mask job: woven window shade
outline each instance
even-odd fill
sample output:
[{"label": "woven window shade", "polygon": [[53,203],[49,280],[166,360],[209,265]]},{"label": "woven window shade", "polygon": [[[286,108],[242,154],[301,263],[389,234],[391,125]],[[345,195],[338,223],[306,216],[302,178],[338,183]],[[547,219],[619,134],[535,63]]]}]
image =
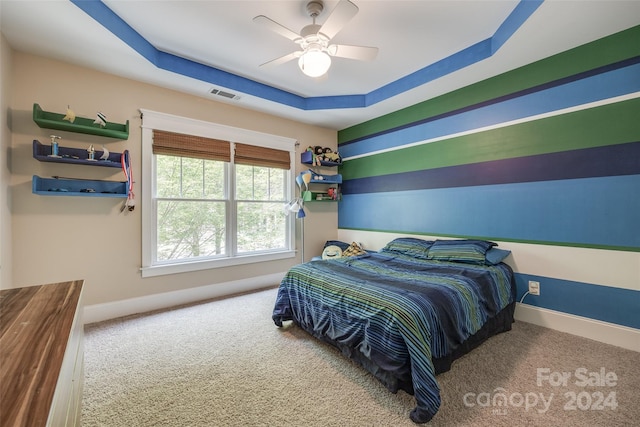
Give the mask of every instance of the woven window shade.
[{"label": "woven window shade", "polygon": [[290,153],[287,151],[251,145],[236,143],[235,146],[235,153],[234,162],[237,164],[252,165],[290,170]]},{"label": "woven window shade", "polygon": [[167,155],[230,162],[230,142],[209,138],[157,130],[154,130],[153,143],[153,153]]}]

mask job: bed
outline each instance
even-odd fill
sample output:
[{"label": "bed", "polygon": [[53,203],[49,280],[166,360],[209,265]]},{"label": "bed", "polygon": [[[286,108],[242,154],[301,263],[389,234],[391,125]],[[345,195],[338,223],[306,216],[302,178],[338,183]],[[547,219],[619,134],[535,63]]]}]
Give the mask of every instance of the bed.
[{"label": "bed", "polygon": [[281,327],[285,321],[291,321],[315,337],[337,347],[343,354],[361,365],[394,393],[401,389],[415,396],[416,406],[408,416],[416,423],[427,423],[436,413],[440,405],[440,395],[436,375],[449,370],[453,361],[476,347],[491,336],[511,329],[515,304],[515,283],[512,269],[502,261],[510,252],[496,248],[496,243],[478,240],[442,240],[430,241],[414,238],[399,238],[391,241],[379,252],[355,251],[357,255],[327,260],[312,261],[294,266],[286,274],[279,287],[272,317],[275,324]]}]

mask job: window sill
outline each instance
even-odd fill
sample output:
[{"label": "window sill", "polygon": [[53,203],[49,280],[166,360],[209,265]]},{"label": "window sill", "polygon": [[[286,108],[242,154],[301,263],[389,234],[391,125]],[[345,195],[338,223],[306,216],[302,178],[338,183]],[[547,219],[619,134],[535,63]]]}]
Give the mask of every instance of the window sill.
[{"label": "window sill", "polygon": [[179,262],[142,267],[141,272],[143,278],[165,275],[181,273],[239,265],[271,261],[283,259],[292,258],[296,256],[296,251],[283,251],[283,252],[255,255],[239,256],[231,258],[225,258],[199,261]]}]

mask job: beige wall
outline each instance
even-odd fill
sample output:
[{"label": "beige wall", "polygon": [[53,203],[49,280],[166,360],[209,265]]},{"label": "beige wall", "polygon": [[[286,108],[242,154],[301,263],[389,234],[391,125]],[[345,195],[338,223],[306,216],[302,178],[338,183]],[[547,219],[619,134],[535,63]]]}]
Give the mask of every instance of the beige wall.
[{"label": "beige wall", "polygon": [[[108,121],[120,123],[130,121],[130,135],[128,141],[106,140],[109,151],[119,152],[127,148],[131,153],[138,197],[140,192],[141,136],[139,110],[141,108],[297,139],[302,147],[312,145],[335,146],[337,138],[336,131],[308,125],[240,108],[232,104],[213,101],[18,52],[13,53],[14,70],[10,111],[12,118],[12,168],[11,175],[13,236],[11,245],[13,257],[13,286],[25,286],[80,278],[85,280],[85,301],[88,305],[104,303],[284,272],[301,258],[142,279],[139,270],[141,263],[141,215],[140,196],[135,211],[129,214],[120,214],[122,199],[38,196],[31,193],[31,175],[50,176],[55,175],[97,179],[122,180],[123,174],[117,169],[37,162],[32,156],[32,139],[48,143],[51,130],[39,128],[32,120],[32,105],[37,102],[46,111],[64,113],[68,103],[78,116],[93,117],[98,110],[105,112]],[[337,236],[337,205],[327,203],[312,207],[306,222],[306,258],[319,253],[325,240]],[[85,147],[92,143],[99,149],[106,139],[94,136],[54,131],[63,137],[62,146]]]},{"label": "beige wall", "polygon": [[12,64],[12,51],[3,35],[0,33],[0,289],[10,286],[12,274],[11,239],[11,221],[9,188],[10,178],[10,158],[11,144],[10,121],[10,112]]}]

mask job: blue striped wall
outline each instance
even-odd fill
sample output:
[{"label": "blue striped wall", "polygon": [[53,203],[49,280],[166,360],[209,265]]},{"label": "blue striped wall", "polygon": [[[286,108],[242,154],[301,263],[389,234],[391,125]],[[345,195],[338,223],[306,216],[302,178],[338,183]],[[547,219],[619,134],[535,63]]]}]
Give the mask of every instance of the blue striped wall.
[{"label": "blue striped wall", "polygon": [[516,274],[517,301],[523,297],[528,288],[528,281],[533,280],[543,284],[544,288],[540,295],[535,297],[531,296],[526,298],[525,303],[535,306],[630,327],[640,329],[640,318],[638,314],[640,309],[639,291],[591,284],[527,274]]},{"label": "blue striped wall", "polygon": [[[339,132],[339,150],[343,158],[343,198],[339,208],[339,236],[356,233],[361,241],[379,233],[429,236],[482,238],[499,242],[501,247],[513,248],[513,265],[517,276],[518,298],[524,295],[529,280],[541,281],[541,296],[527,296],[525,302],[535,306],[640,329],[640,125],[640,26],[462,89]],[[615,262],[623,256],[625,263]]]}]

